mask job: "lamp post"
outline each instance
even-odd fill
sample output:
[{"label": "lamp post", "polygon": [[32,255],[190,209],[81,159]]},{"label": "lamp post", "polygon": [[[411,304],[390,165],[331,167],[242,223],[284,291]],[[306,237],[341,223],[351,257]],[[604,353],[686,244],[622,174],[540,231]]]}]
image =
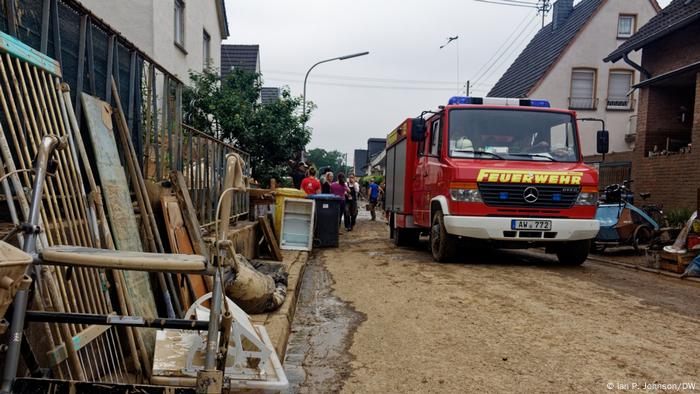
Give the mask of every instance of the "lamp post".
[{"label": "lamp post", "polygon": [[337,60],[345,60],[366,55],[370,52],[366,51],[364,52],[356,53],[342,56],[324,60],[318,62],[311,66],[308,70],[305,76],[303,88],[303,113],[304,117],[303,128],[305,131],[306,125],[306,92],[307,80],[310,73],[315,67],[321,64]]}]

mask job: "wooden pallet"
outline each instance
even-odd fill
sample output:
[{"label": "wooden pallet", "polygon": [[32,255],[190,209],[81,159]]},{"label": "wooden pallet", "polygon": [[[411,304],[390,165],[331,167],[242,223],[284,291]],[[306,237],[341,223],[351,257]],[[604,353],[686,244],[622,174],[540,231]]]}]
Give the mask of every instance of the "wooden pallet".
[{"label": "wooden pallet", "polygon": [[677,273],[683,273],[692,260],[697,256],[697,253],[685,253],[681,254],[671,253],[662,250],[659,254],[660,258],[660,267],[661,269]]}]

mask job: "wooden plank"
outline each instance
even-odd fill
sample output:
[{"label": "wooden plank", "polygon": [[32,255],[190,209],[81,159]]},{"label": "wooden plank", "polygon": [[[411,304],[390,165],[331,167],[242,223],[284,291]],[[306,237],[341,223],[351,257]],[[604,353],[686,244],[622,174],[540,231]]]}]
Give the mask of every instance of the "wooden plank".
[{"label": "wooden plank", "polygon": [[681,253],[672,253],[661,250],[658,255],[664,260],[670,261],[676,264],[681,264],[688,265],[698,254],[693,252]]},{"label": "wooden plank", "polygon": [[[78,351],[86,346],[106,331],[112,327],[108,326],[96,325],[91,325],[73,337],[71,341],[75,350]],[[66,360],[68,356],[65,344],[62,343],[46,353],[49,361],[50,367],[54,367]]]},{"label": "wooden plank", "polygon": [[192,245],[195,253],[204,256],[209,256],[208,249],[201,234],[199,221],[187,187],[187,184],[183,175],[180,171],[172,171],[170,174],[170,179],[179,204],[183,213],[184,222],[192,241]]},{"label": "wooden plank", "polygon": [[49,73],[58,77],[62,77],[60,64],[55,60],[21,42],[20,40],[4,32],[0,31],[0,51],[7,53],[31,64]]},{"label": "wooden plank", "polygon": [[[163,210],[163,214],[170,244],[172,253],[187,254],[195,254],[188,231],[185,225],[178,200],[174,195],[160,197]],[[189,279],[195,299],[205,295],[208,291],[203,277],[199,275],[188,275]],[[186,308],[188,308],[192,301],[189,297],[189,292],[180,284],[180,291],[186,301]]]},{"label": "wooden plank", "polygon": [[670,271],[676,273],[680,273],[678,274],[685,272],[686,268],[687,268],[688,264],[679,263],[666,261],[662,260],[660,263],[660,268],[663,270]]},{"label": "wooden plank", "polygon": [[[118,250],[137,251],[142,251],[142,244],[139,236],[140,232],[135,217],[124,170],[120,162],[111,117],[112,112],[110,106],[105,102],[83,93],[81,97],[94,153],[94,164],[99,174],[115,245]],[[124,271],[128,296],[133,303],[135,314],[146,317],[157,317],[157,311],[147,272]],[[153,331],[143,333],[149,351],[153,350],[155,340]]]},{"label": "wooden plank", "polygon": [[283,261],[283,256],[276,237],[271,227],[267,217],[259,217],[258,220],[261,228],[265,239],[273,258],[278,261]]}]

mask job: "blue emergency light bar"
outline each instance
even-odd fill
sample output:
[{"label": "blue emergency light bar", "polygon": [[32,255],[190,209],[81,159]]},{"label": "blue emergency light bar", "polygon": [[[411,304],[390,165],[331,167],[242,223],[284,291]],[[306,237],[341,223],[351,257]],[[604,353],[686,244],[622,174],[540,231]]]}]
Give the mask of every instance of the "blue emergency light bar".
[{"label": "blue emergency light bar", "polygon": [[549,108],[550,104],[548,100],[530,99],[506,98],[499,98],[487,97],[483,98],[479,97],[454,96],[449,99],[448,105],[471,104],[478,105],[494,105],[517,106],[527,106],[534,107]]}]

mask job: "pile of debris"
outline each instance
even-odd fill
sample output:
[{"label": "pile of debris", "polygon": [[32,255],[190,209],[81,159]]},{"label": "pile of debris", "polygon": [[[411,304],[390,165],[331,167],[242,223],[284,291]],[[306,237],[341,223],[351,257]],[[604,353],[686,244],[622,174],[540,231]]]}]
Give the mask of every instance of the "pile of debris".
[{"label": "pile of debris", "polygon": [[[252,325],[246,313],[264,312],[280,307],[286,295],[286,275],[256,269],[265,266],[242,258],[227,238],[233,202],[231,193],[247,189],[241,158],[235,152],[219,158],[227,174],[220,180],[217,211],[211,213],[216,231],[208,244],[204,238],[188,186],[194,184],[179,171],[170,172],[169,187],[164,190],[145,178],[133,141],[115,79],[110,84],[115,105],[78,91],[83,116],[75,116],[68,84],[62,83],[61,64],[0,31],[0,102],[3,118],[0,122],[0,185],[14,227],[0,244],[0,310],[6,319],[0,326],[7,339],[2,391],[22,390],[14,376],[26,376],[64,381],[103,382],[115,384],[150,383],[184,386],[205,385],[211,389],[234,388],[282,389],[287,380],[263,327]],[[186,332],[186,341],[177,343],[185,353],[185,366],[164,376],[157,373],[164,368],[158,355],[171,346],[170,334]],[[199,174],[210,182],[209,170]]]}]

